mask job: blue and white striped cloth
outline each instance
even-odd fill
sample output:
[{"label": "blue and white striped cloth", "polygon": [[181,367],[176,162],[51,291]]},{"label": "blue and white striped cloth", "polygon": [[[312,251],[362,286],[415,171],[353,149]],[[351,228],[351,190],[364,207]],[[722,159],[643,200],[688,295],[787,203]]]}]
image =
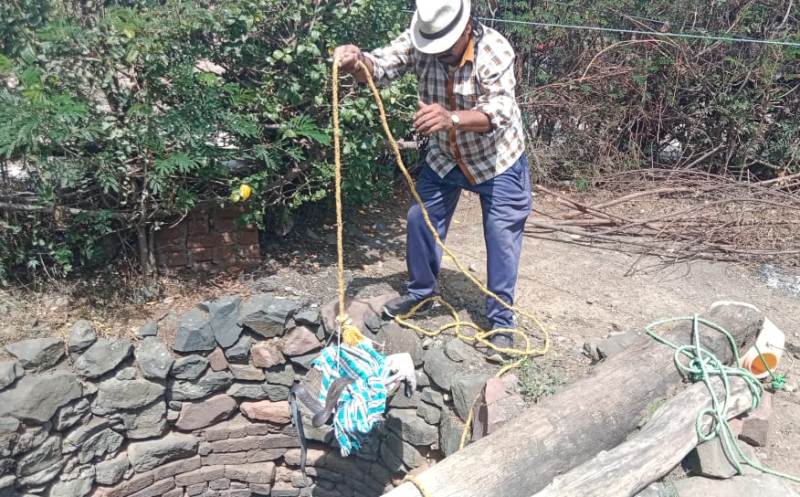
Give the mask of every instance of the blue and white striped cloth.
[{"label": "blue and white striped cloth", "polygon": [[354,383],[344,390],[339,399],[333,422],[335,436],[340,448],[341,455],[345,457],[357,450],[365,443],[370,432],[382,421],[387,398],[387,371],[384,357],[373,349],[367,342],[361,342],[353,348],[342,344],[338,351],[336,346],[327,346],[311,364],[322,372],[322,383],[319,395],[319,402],[324,405],[330,387],[336,379],[343,377],[353,379]]}]

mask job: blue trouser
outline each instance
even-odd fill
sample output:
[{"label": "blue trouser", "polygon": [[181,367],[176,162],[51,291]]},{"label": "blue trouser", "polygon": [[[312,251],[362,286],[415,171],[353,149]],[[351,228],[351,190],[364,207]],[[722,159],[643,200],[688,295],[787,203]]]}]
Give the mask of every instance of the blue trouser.
[{"label": "blue trouser", "polygon": [[[523,154],[511,168],[491,179],[476,185],[471,185],[459,168],[455,166],[443,179],[425,164],[415,185],[440,236],[444,241],[462,189],[479,194],[482,208],[484,233],[487,253],[488,288],[506,302],[513,304],[521,251],[524,225],[532,207],[530,173],[527,157]],[[420,206],[416,203],[408,210],[407,265],[409,274],[408,293],[420,300],[436,293],[437,279],[441,265],[442,251],[436,244],[433,237],[422,216]],[[486,314],[493,327],[514,327],[514,314],[491,297],[486,299]]]}]

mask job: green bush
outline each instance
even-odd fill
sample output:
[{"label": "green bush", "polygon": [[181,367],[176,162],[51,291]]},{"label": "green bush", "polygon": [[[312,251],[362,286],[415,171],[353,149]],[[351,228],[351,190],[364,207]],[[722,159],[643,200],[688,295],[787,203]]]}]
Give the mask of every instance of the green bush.
[{"label": "green bush", "polygon": [[[0,4],[0,166],[23,168],[26,178],[5,177],[0,190],[0,274],[25,267],[32,276],[44,268],[56,274],[103,261],[109,236],[144,243],[160,225],[203,201],[227,202],[242,182],[253,186],[246,220],[264,224],[268,218],[327,196],[332,178],[332,154],[330,150],[330,54],[334,46],[346,41],[368,46],[380,45],[407,25],[398,3],[388,0],[311,1],[249,0],[176,0],[150,1],[22,0]],[[366,202],[389,192],[392,168],[376,164],[386,151],[369,93],[344,90],[342,114],[348,202]],[[401,136],[409,131],[407,114],[416,103],[414,87],[408,81],[384,90],[395,131]]]}]

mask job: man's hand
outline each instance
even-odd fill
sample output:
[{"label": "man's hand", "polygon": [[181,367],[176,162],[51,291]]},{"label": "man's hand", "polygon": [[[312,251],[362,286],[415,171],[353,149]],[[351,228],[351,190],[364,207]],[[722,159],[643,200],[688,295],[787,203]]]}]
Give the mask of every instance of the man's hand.
[{"label": "man's hand", "polygon": [[434,133],[451,129],[454,125],[452,119],[452,112],[440,105],[435,103],[429,105],[419,100],[419,111],[413,117],[414,123],[414,128],[420,133],[424,135],[430,135]]},{"label": "man's hand", "polygon": [[363,61],[364,57],[360,48],[354,45],[344,45],[336,48],[333,53],[334,59],[339,58],[340,63],[339,64],[340,70],[346,73],[353,74],[359,72],[360,68],[358,64],[359,61]]}]

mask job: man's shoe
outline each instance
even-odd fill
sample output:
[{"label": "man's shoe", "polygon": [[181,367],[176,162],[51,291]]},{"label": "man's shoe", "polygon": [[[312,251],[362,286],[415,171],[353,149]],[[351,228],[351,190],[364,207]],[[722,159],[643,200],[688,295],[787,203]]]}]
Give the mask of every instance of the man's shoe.
[{"label": "man's shoe", "polygon": [[[391,319],[407,314],[412,308],[424,299],[418,299],[410,294],[406,294],[394,298],[390,300],[384,305],[382,310],[384,317]],[[433,302],[429,302],[421,306],[417,311],[418,314],[424,313],[431,309],[433,305]]]},{"label": "man's shoe", "polygon": [[[512,349],[514,345],[513,335],[510,333],[497,333],[489,337],[489,342],[495,347],[499,349]],[[486,357],[488,361],[496,363],[502,363],[507,362],[513,358],[511,355],[489,347],[487,347],[485,351]]]}]

